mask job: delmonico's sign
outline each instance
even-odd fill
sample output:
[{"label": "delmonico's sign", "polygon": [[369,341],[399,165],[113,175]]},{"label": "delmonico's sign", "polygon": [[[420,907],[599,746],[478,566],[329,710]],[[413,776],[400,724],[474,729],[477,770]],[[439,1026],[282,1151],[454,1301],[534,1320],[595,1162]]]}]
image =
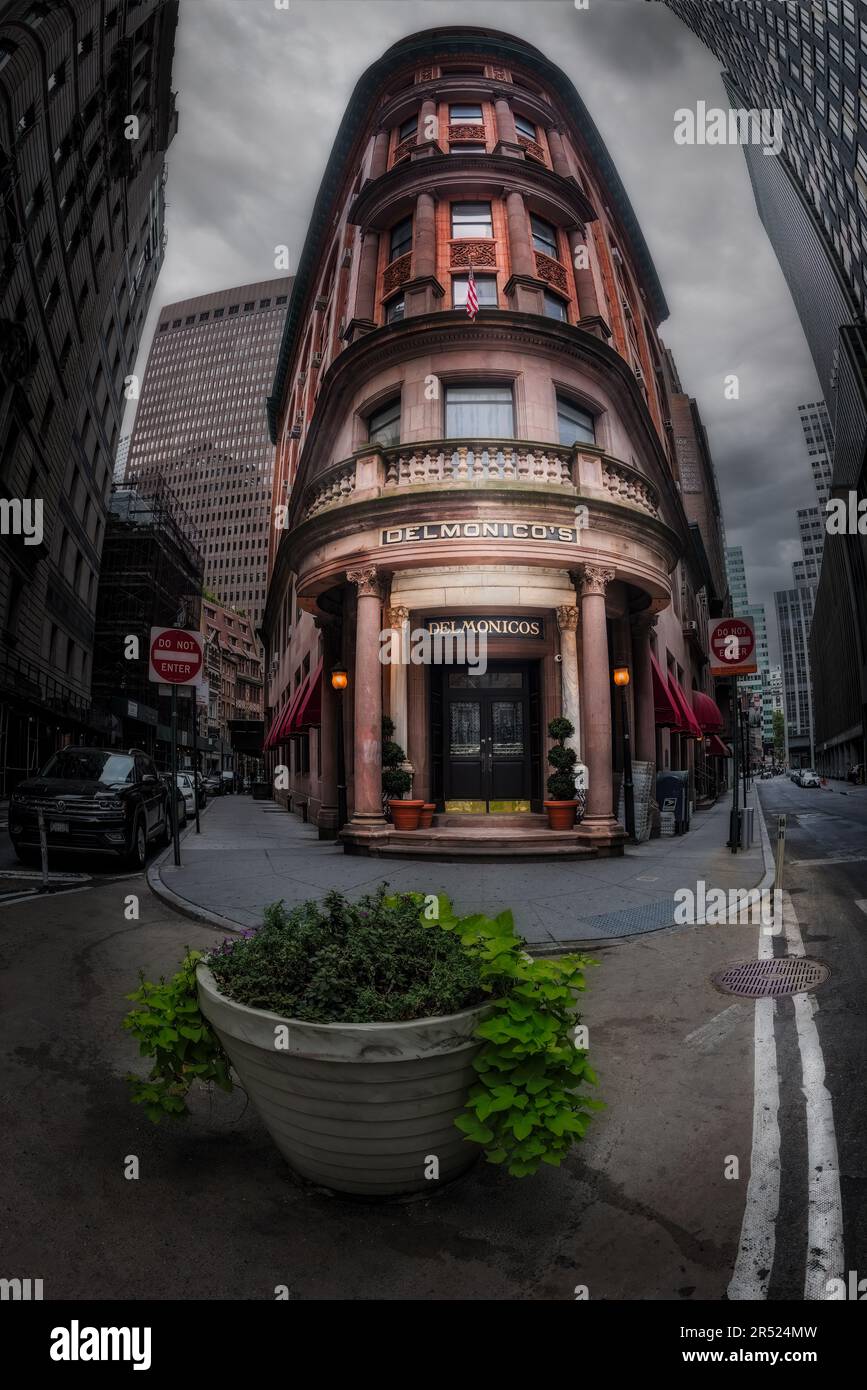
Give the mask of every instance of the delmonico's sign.
[{"label": "delmonico's sign", "polygon": [[483,520],[454,520],[423,523],[388,528],[381,532],[381,544],[385,546],[426,541],[445,540],[482,539],[503,540],[508,539],[541,541],[576,545],[578,541],[578,529],[574,527],[527,521]]},{"label": "delmonico's sign", "polygon": [[424,625],[431,634],[456,634],[473,632],[492,637],[513,637],[539,639],[544,637],[544,620],[540,617],[520,615],[478,615],[435,617],[423,619]]}]

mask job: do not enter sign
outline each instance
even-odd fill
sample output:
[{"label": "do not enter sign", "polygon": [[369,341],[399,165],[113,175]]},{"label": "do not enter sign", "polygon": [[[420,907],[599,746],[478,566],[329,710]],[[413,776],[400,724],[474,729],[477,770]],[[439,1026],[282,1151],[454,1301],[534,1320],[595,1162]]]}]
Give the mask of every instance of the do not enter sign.
[{"label": "do not enter sign", "polygon": [[149,681],[172,685],[191,685],[197,683],[203,666],[204,654],[204,639],[201,632],[176,628],[152,627],[150,633]]},{"label": "do not enter sign", "polygon": [[710,654],[710,674],[717,676],[732,676],[754,674],[758,670],[755,654],[755,633],[752,619],[740,617],[731,617],[722,619],[710,620],[708,626],[708,647]]}]

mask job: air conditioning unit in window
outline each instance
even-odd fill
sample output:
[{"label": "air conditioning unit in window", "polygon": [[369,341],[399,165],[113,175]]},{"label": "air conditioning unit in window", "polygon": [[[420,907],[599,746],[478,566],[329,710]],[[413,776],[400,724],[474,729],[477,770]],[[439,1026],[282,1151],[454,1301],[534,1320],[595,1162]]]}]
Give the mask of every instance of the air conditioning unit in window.
[{"label": "air conditioning unit in window", "polygon": [[343,252],[341,260],[341,267],[347,269],[351,266],[352,256],[352,251],[350,247],[346,247]]},{"label": "air conditioning unit in window", "polygon": [[312,365],[315,369],[321,366],[323,358],[322,352],[314,352],[312,355]]},{"label": "air conditioning unit in window", "polygon": [[644,374],[642,369],[640,365],[635,365],[633,369],[636,380],[640,382],[644,382]]},{"label": "air conditioning unit in window", "polygon": [[316,297],[314,304],[314,309],[321,311],[326,309],[328,302],[327,298],[321,295]]}]

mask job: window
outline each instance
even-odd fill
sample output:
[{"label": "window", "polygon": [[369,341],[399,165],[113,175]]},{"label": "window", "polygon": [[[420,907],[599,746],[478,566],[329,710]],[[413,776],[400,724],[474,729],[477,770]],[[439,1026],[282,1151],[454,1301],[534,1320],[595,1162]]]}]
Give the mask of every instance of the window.
[{"label": "window", "polygon": [[[475,275],[474,278],[479,307],[499,307],[496,275]],[[466,307],[469,280],[468,275],[453,276],[452,287],[453,307],[457,308]]]},{"label": "window", "polygon": [[567,304],[561,297],[546,290],[543,297],[544,301],[544,312],[545,316],[564,321],[568,320]]},{"label": "window", "polygon": [[490,203],[454,203],[452,207],[452,237],[457,239],[476,238],[491,238],[493,234],[491,207]]},{"label": "window", "polygon": [[399,397],[392,400],[372,413],[368,418],[368,438],[370,442],[379,444],[386,448],[400,443],[400,428],[401,402]]},{"label": "window", "polygon": [[483,120],[481,105],[454,104],[449,106],[449,120],[451,126],[465,123],[474,123],[481,124]]},{"label": "window", "polygon": [[595,443],[595,426],[593,417],[590,413],[558,394],[557,399],[557,413],[559,437],[560,444],[568,447],[577,442]]},{"label": "window", "polygon": [[445,422],[446,436],[450,438],[515,438],[513,400],[511,387],[487,386],[483,385],[469,386],[447,386],[446,393]]},{"label": "window", "polygon": [[398,143],[400,143],[416,134],[418,126],[418,116],[415,114],[403,122],[398,129]]},{"label": "window", "polygon": [[482,143],[457,141],[450,144],[449,149],[450,154],[473,155],[483,155],[487,153],[486,145]]},{"label": "window", "polygon": [[4,37],[0,42],[0,71],[6,65],[17,49],[17,45],[10,39]]},{"label": "window", "polygon": [[559,259],[557,243],[557,233],[555,227],[534,214],[530,214],[532,237],[534,248],[555,260]]},{"label": "window", "polygon": [[49,94],[53,94],[65,84],[66,68],[65,62],[61,62],[61,64],[49,75],[47,85]]},{"label": "window", "polygon": [[405,297],[401,295],[393,298],[389,301],[386,307],[386,323],[390,324],[401,321],[405,316]]},{"label": "window", "polygon": [[536,142],[537,134],[537,130],[535,124],[525,117],[515,113],[514,119],[517,132]]},{"label": "window", "polygon": [[395,261],[412,249],[412,217],[404,217],[402,221],[397,223],[392,227],[388,247],[388,262]]}]

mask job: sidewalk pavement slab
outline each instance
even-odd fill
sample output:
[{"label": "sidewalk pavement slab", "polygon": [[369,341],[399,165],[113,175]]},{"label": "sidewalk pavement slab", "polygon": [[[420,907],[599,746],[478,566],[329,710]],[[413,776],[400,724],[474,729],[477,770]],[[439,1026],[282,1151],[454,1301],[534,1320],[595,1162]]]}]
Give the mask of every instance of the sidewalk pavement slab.
[{"label": "sidewalk pavement slab", "polygon": [[752,848],[733,854],[726,846],[730,807],[728,799],[693,815],[690,830],[683,835],[656,839],[627,849],[621,858],[537,863],[512,859],[488,863],[398,859],[390,862],[346,854],[334,841],[319,841],[317,829],[269,802],[260,802],[241,795],[212,800],[198,836],[190,829],[182,839],[181,866],[174,866],[171,848],[158,857],[147,872],[154,893],[188,916],[231,932],[260,924],[266,905],[282,899],[289,907],[336,889],[354,900],[386,881],[393,891],[445,892],[461,913],[513,910],[518,931],[527,941],[540,947],[640,935],[674,925],[674,893],[704,880],[707,888],[753,888],[765,874],[761,833]]}]

